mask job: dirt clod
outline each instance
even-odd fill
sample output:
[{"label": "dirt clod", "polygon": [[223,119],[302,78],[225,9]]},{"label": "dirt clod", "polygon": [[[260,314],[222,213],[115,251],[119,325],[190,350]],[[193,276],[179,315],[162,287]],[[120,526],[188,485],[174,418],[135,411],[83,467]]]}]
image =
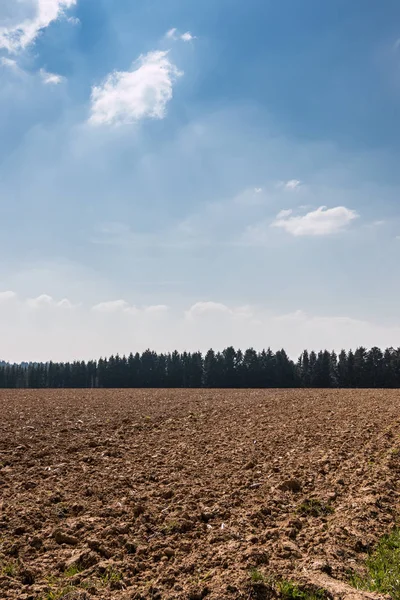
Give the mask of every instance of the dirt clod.
[{"label": "dirt clod", "polygon": [[78,545],[79,541],[77,538],[60,530],[56,530],[53,535],[54,538],[57,543],[61,545],[64,544],[72,546],[74,546]]}]

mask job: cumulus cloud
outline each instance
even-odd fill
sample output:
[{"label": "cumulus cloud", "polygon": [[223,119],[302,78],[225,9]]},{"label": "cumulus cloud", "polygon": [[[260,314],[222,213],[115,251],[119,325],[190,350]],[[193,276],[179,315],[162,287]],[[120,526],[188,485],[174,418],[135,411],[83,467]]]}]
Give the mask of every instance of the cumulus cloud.
[{"label": "cumulus cloud", "polygon": [[91,97],[91,114],[88,122],[93,125],[116,125],[131,124],[145,118],[161,119],[165,117],[167,104],[172,99],[174,82],[183,74],[171,61],[167,51],[154,51],[140,57],[133,65],[132,70],[123,72],[116,71],[108,75],[101,85],[93,87]]},{"label": "cumulus cloud", "polygon": [[35,298],[31,298],[26,300],[26,304],[29,308],[36,309],[44,308],[48,307],[67,308],[73,308],[72,303],[67,299],[63,299],[60,301],[56,301],[50,296],[46,294],[43,294]]},{"label": "cumulus cloud", "polygon": [[290,190],[294,190],[300,186],[301,185],[301,181],[295,179],[291,179],[293,180],[290,180],[285,183],[284,184],[285,189]]},{"label": "cumulus cloud", "polygon": [[145,307],[140,309],[133,305],[129,305],[127,301],[120,299],[119,300],[103,302],[97,304],[92,307],[92,311],[99,313],[111,314],[112,313],[118,313],[122,312],[127,314],[136,315],[141,313],[145,313],[152,314],[162,313],[168,310],[168,306],[164,305],[154,305]]},{"label": "cumulus cloud", "polygon": [[145,307],[144,311],[149,314],[160,314],[164,313],[169,310],[169,306],[161,304],[159,305],[154,305],[146,307]]},{"label": "cumulus cloud", "polygon": [[217,316],[226,315],[231,317],[250,318],[252,314],[248,307],[230,308],[224,304],[211,301],[202,301],[194,304],[189,310],[185,312],[185,318],[189,320],[194,320],[200,317],[207,316]]},{"label": "cumulus cloud", "polygon": [[212,302],[208,301],[209,302],[198,302],[191,307],[186,313],[186,317],[190,319],[209,313],[220,313],[229,314],[230,310],[228,307],[221,303]]},{"label": "cumulus cloud", "polygon": [[166,32],[166,39],[170,39],[175,41],[177,40],[181,40],[187,42],[189,42],[197,38],[195,37],[197,36],[193,36],[189,31],[182,34],[178,32],[177,28],[172,28]]},{"label": "cumulus cloud", "polygon": [[15,300],[17,298],[17,294],[15,292],[11,291],[3,291],[5,292],[0,292],[0,303],[2,302],[6,302],[11,300]]},{"label": "cumulus cloud", "polygon": [[93,306],[92,310],[96,312],[111,313],[128,309],[129,305],[126,301],[122,300],[117,300],[113,301],[102,302]]},{"label": "cumulus cloud", "polygon": [[229,305],[214,301],[197,301],[185,310],[169,310],[164,304],[137,308],[122,300],[100,303],[91,308],[87,305],[73,305],[67,300],[57,301],[47,294],[26,300],[9,291],[0,292],[0,359],[13,361],[30,360],[63,360],[88,359],[117,353],[126,354],[151,348],[157,351],[188,350],[200,350],[204,352],[211,347],[218,351],[230,345],[244,349],[248,347],[262,348],[268,346],[277,349],[284,347],[293,358],[297,357],[306,344],[309,349],[329,348],[338,351],[343,347],[372,346],[397,346],[400,335],[400,326],[395,323],[381,325],[349,317],[331,315],[323,316],[312,316],[299,309],[287,314],[272,313],[264,307],[256,306],[248,307]]},{"label": "cumulus cloud", "polygon": [[65,11],[76,5],[77,0],[26,0],[22,3],[15,0],[5,0],[9,6],[9,10],[5,12],[9,15],[5,20],[5,24],[0,27],[0,48],[6,49],[9,53],[15,53],[24,49],[34,41],[42,30],[46,28],[52,23],[64,15]]},{"label": "cumulus cloud", "polygon": [[302,182],[299,180],[295,179],[291,179],[291,180],[284,181],[280,181],[275,184],[278,189],[282,189],[286,191],[294,191],[298,189],[302,186]]},{"label": "cumulus cloud", "polygon": [[63,82],[65,78],[64,77],[60,75],[47,72],[46,70],[42,68],[39,72],[41,77],[44,84],[57,85]]},{"label": "cumulus cloud", "polygon": [[180,37],[180,39],[186,42],[193,41],[191,40],[195,39],[195,35],[194,37],[190,32],[184,32]]},{"label": "cumulus cloud", "polygon": [[321,236],[334,234],[339,232],[346,228],[350,223],[358,217],[357,212],[342,206],[340,206],[329,209],[325,206],[321,207],[302,216],[299,215],[295,216],[288,210],[280,212],[272,224],[273,227],[278,227],[283,229],[292,235],[297,236]]}]

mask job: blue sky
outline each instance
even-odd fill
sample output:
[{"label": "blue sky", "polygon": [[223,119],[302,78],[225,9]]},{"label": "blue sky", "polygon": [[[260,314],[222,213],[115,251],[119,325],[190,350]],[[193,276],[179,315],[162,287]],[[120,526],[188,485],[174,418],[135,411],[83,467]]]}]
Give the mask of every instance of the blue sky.
[{"label": "blue sky", "polygon": [[251,0],[246,3],[235,0],[118,0],[3,0],[0,9],[0,231],[0,357],[12,360],[35,360],[84,358],[151,347],[159,350],[221,348],[227,345],[286,347],[293,356],[305,347],[339,348],[361,345],[400,345],[400,319],[398,315],[400,232],[399,198],[400,108],[400,9],[396,1]]}]

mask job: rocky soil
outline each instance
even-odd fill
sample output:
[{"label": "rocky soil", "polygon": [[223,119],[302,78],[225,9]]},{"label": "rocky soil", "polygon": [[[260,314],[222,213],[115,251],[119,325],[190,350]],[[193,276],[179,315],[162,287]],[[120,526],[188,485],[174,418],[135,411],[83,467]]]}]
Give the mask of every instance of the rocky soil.
[{"label": "rocky soil", "polygon": [[270,598],[271,582],[283,579],[323,587],[331,597],[351,597],[342,582],[348,581],[350,571],[361,571],[368,551],[397,522],[399,503],[400,445],[400,395],[399,391],[266,390],[98,390],[0,391],[0,598],[24,600],[155,599],[231,599]]}]

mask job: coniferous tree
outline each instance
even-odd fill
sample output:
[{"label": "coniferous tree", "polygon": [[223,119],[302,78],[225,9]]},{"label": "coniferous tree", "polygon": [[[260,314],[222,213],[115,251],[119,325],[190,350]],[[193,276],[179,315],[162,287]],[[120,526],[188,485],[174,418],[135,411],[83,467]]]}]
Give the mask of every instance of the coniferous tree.
[{"label": "coniferous tree", "polygon": [[330,387],[334,387],[334,388],[338,387],[338,357],[334,350],[330,354]]},{"label": "coniferous tree", "polygon": [[263,382],[264,386],[268,388],[272,388],[276,387],[276,360],[275,356],[269,347],[266,352],[263,351],[261,355],[261,365],[263,376]]},{"label": "coniferous tree", "polygon": [[316,387],[315,383],[316,373],[317,356],[315,352],[311,351],[309,355],[309,383],[310,387]]},{"label": "coniferous tree", "polygon": [[311,383],[310,361],[308,351],[305,349],[300,357],[298,365],[299,371],[299,376],[303,387],[309,387]]},{"label": "coniferous tree", "polygon": [[360,347],[355,350],[354,356],[354,386],[358,388],[367,387],[367,382],[366,361],[367,353],[365,347]]},{"label": "coniferous tree", "polygon": [[329,351],[320,351],[316,361],[313,382],[314,386],[318,388],[326,388],[330,387],[331,383],[331,359]]},{"label": "coniferous tree", "polygon": [[337,369],[337,373],[338,387],[344,388],[349,386],[348,368],[347,359],[347,355],[345,350],[341,350],[338,359]]},{"label": "coniferous tree", "polygon": [[217,387],[218,377],[218,366],[214,350],[210,349],[207,353],[204,360],[204,386],[210,388]]},{"label": "coniferous tree", "polygon": [[376,347],[372,347],[369,351],[366,356],[365,361],[365,374],[364,378],[366,387],[370,387],[374,388],[383,386],[383,369],[384,371],[383,362],[383,354],[381,350]]},{"label": "coniferous tree", "polygon": [[245,388],[259,387],[261,379],[260,374],[259,358],[256,352],[253,348],[250,348],[245,351],[243,359],[243,383]]},{"label": "coniferous tree", "polygon": [[177,351],[175,351],[170,355],[168,355],[167,360],[167,369],[168,387],[175,388],[179,388],[183,387],[184,371],[183,365],[181,357]]},{"label": "coniferous tree", "polygon": [[223,376],[224,380],[224,386],[228,388],[233,388],[237,387],[238,383],[238,374],[236,368],[236,350],[232,347],[227,347],[222,353],[224,364],[224,372]]},{"label": "coniferous tree", "polygon": [[190,367],[189,386],[192,388],[201,388],[203,383],[203,358],[201,352],[196,352],[190,355]]},{"label": "coniferous tree", "polygon": [[275,354],[270,349],[257,352],[251,347],[244,352],[229,347],[221,352],[208,351],[204,359],[200,352],[180,354],[176,351],[166,355],[147,350],[141,355],[137,353],[128,357],[116,355],[94,361],[76,361],[72,363],[32,363],[10,364],[0,361],[0,388],[66,388],[187,387],[191,388],[204,387],[240,388],[297,387],[400,387],[400,348],[387,348],[384,352],[376,346],[367,351],[363,346],[347,353],[343,349],[337,358],[336,352],[321,351],[317,354],[304,350],[295,364],[282,349]]}]

